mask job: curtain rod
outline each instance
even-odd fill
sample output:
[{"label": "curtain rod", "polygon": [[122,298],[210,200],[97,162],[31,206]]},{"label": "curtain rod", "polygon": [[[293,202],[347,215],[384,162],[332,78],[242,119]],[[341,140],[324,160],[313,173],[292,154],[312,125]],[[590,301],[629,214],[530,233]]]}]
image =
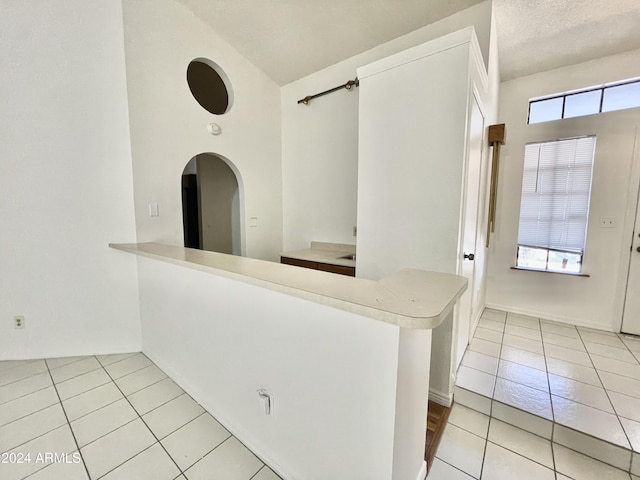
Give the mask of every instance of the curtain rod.
[{"label": "curtain rod", "polygon": [[310,101],[316,98],[338,91],[342,89],[351,90],[354,86],[357,87],[359,86],[359,81],[357,77],[353,80],[350,80],[343,85],[338,86],[322,92],[312,95],[306,97],[297,101],[298,105],[299,104],[309,105]]}]

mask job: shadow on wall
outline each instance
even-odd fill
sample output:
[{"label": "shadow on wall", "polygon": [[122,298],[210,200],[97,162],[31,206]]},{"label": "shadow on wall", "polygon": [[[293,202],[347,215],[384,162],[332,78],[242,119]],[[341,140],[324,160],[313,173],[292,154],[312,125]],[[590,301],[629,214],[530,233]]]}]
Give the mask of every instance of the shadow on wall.
[{"label": "shadow on wall", "polygon": [[187,164],[182,174],[181,184],[182,192],[184,239],[185,247],[238,255],[243,255],[243,236],[241,220],[242,194],[237,174],[228,160],[211,153],[203,153],[192,158]]}]

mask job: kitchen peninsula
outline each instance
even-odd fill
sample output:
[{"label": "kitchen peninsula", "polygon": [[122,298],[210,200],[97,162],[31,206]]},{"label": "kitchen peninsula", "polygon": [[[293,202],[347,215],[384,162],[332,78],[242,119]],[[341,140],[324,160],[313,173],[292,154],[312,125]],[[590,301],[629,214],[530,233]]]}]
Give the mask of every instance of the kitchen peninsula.
[{"label": "kitchen peninsula", "polygon": [[[112,248],[138,256],[143,352],[284,479],[414,480],[425,476],[424,441],[431,353],[431,329],[450,318],[455,302],[466,288],[466,278],[408,268],[377,281],[355,278],[249,258],[146,242],[142,244],[111,244]],[[272,399],[271,413],[266,414],[257,391],[268,392]]]}]

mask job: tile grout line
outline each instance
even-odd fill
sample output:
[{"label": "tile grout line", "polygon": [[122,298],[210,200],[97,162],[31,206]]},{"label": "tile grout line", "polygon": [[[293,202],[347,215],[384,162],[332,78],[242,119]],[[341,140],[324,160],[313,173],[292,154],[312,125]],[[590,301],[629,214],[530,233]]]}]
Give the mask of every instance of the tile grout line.
[{"label": "tile grout line", "polygon": [[[117,398],[119,399],[114,400],[95,409],[71,420],[70,423],[71,423],[86,417],[91,414],[92,414],[112,405],[117,402],[121,400],[121,398]],[[100,386],[103,387],[109,384],[107,383]],[[84,393],[86,393],[96,389],[91,389],[86,392]],[[95,388],[99,388],[101,387],[97,387]]]},{"label": "tile grout line", "polygon": [[[13,423],[24,419],[32,415],[43,411],[51,407],[56,405],[56,403],[60,403],[60,399],[58,401],[51,404],[30,412],[30,413],[27,414],[3,424],[0,424],[0,428],[2,428]],[[46,388],[38,391],[41,391],[46,389],[51,387],[46,387]],[[36,393],[38,392],[33,392]]]},{"label": "tile grout line", "polygon": [[[117,385],[116,381],[126,377],[130,374],[120,377],[114,380],[112,378],[104,366],[99,367],[101,368],[85,373],[92,373],[96,371],[101,369],[105,371],[109,377],[109,380],[102,384],[92,387],[77,394],[70,396],[63,401],[66,401],[79,396],[83,394],[101,387],[110,383],[113,383]],[[129,394],[130,395],[137,393],[166,379],[167,377],[165,373],[165,377],[144,387]],[[59,383],[63,383],[69,380],[72,380],[86,374],[82,374]],[[137,372],[148,367],[144,367],[141,369],[130,373],[132,374]]]},{"label": "tile grout line", "polygon": [[550,381],[550,375],[548,367],[546,351],[545,346],[544,337],[542,333],[542,325],[539,318],[538,319],[542,340],[543,356],[545,364],[547,384],[549,391],[549,399],[551,410],[552,421],[551,422],[551,434],[550,445],[551,453],[554,475],[557,480],[558,476],[558,473],[555,456],[555,451],[553,447],[554,443],[556,422],[554,405],[552,395],[553,397]]},{"label": "tile grout line", "polygon": [[[0,403],[0,407],[1,407],[6,404],[9,403],[16,401],[25,397],[42,391],[53,386],[53,383],[52,385],[48,385],[46,386],[20,396],[11,399],[4,402]],[[46,372],[42,372],[42,373],[38,375],[42,375],[46,374]]]},{"label": "tile grout line", "polygon": [[[496,417],[489,416],[489,419],[486,438],[482,437],[471,431],[459,425],[453,424],[456,427],[466,432],[484,440],[488,443],[492,444],[535,463],[549,469],[548,466],[538,461],[512,449],[505,445],[489,439],[488,436],[489,431],[492,420],[498,421],[516,429],[538,438],[542,439],[551,443],[551,440],[508,423],[501,420]],[[480,411],[476,413],[482,414]],[[554,471],[555,469],[555,462],[554,464]],[[445,460],[439,459],[443,461]]]},{"label": "tile grout line", "polygon": [[[503,359],[501,358],[491,356],[493,355],[483,354],[497,359],[501,362],[505,362],[512,363],[545,373],[549,390],[543,390],[537,387],[526,384],[519,381],[501,376],[498,369],[495,375],[470,365],[462,363],[460,364],[463,366],[474,371],[494,376],[501,379],[535,390],[557,396],[566,400],[609,414],[617,414],[613,408],[614,412],[611,412],[603,409],[572,398],[568,398],[559,394],[555,394],[551,391],[550,384],[549,375],[554,375],[587,386],[603,390],[608,393],[606,388],[597,386],[568,376],[551,373],[548,371],[547,362],[547,353],[541,354],[544,358],[546,370],[542,370],[516,361]],[[578,366],[588,368],[585,365],[579,364],[548,355],[551,358]],[[483,394],[465,386],[457,385],[458,386],[479,395],[490,398]],[[619,392],[615,392],[633,399],[638,399],[639,397],[632,396]],[[525,350],[518,349],[530,353],[539,354]],[[511,347],[508,344],[507,347],[519,349],[517,347]],[[475,353],[482,353],[471,350],[469,350]],[[523,409],[516,407],[512,407],[521,410]],[[588,435],[590,435],[584,432],[579,432]],[[633,377],[625,377],[629,379]],[[589,353],[585,351],[584,353]]]},{"label": "tile grout line", "polygon": [[[631,454],[630,453],[629,466],[627,471],[630,475],[633,459],[633,446],[629,437],[620,419],[620,415],[618,414],[617,410],[612,401],[608,391],[605,386],[599,371],[595,366],[590,352],[588,352],[589,359],[602,385],[608,400],[611,405],[619,425],[629,445]],[[584,339],[582,339],[582,334],[580,337],[584,344]]]},{"label": "tile grout line", "polygon": [[[483,457],[481,466],[480,477],[478,478],[482,478],[484,468],[484,464],[486,457],[486,453],[488,444],[490,443],[504,449],[529,461],[531,461],[549,470],[549,467],[537,461],[511,449],[505,446],[492,441],[489,438],[489,433],[493,419],[500,421],[500,420],[493,416],[493,403],[498,400],[493,399],[493,394],[491,400],[490,412],[488,420],[486,436],[485,441],[485,445],[483,453]],[[555,478],[557,478],[556,474],[557,475],[555,467],[555,460],[553,452],[553,449],[551,445],[552,441],[547,439],[544,440],[549,441],[551,449],[553,468],[553,473]],[[451,423],[455,426],[467,432],[480,438],[483,438],[476,434],[458,425]],[[513,427],[535,436],[540,437],[537,435],[515,426]],[[505,319],[505,330],[503,333],[503,338],[506,331],[506,317]],[[455,468],[461,471],[463,471],[452,465],[447,462],[444,462]],[[498,359],[499,363],[503,360],[500,356]],[[498,377],[498,373],[496,371],[496,380]],[[494,385],[494,396],[495,392],[496,385]],[[500,344],[502,350],[503,343]],[[546,360],[545,362],[545,368],[546,366]],[[548,381],[548,375],[547,377],[547,383]],[[439,458],[437,455],[436,453],[436,457]],[[527,328],[526,326],[522,328]],[[543,436],[539,438],[544,438]],[[540,323],[538,318],[539,325]],[[445,460],[440,459],[441,461]],[[550,403],[551,405],[551,398]],[[499,366],[498,369],[499,372]],[[533,330],[535,329],[530,329]],[[522,337],[525,338],[527,337]],[[471,368],[473,367],[468,367]],[[517,383],[519,382],[514,382]],[[549,394],[550,396],[550,391]],[[480,413],[482,412],[477,412]]]},{"label": "tile grout line", "polygon": [[75,398],[79,396],[97,389],[101,387],[103,387],[109,383],[111,382],[109,381],[106,382],[101,384],[87,389],[81,392],[65,398],[61,401],[67,401]]},{"label": "tile grout line", "polygon": [[[498,418],[475,411],[469,407],[465,407],[477,413],[488,417],[487,438],[483,437],[475,433],[460,425],[452,423],[452,425],[487,442],[509,451],[509,452],[513,453],[548,469],[548,466],[536,460],[514,450],[505,445],[501,444],[489,439],[488,436],[492,420],[495,420],[526,433],[549,442],[551,443],[551,440],[519,427],[508,423]],[[555,469],[555,463],[554,465],[554,471]]]},{"label": "tile grout line", "polygon": [[[127,401],[138,417],[156,440],[156,441],[171,460],[174,464],[180,473],[177,478],[184,474],[184,472],[174,459],[169,453],[161,442],[153,431],[142,417],[138,411],[134,406],[129,399],[120,388],[112,377],[110,373],[104,369],[112,382],[124,397],[125,400]],[[138,453],[121,464],[118,465],[111,470],[107,472],[102,476],[104,476],[108,474],[125,463],[138,456],[142,452],[138,452]],[[140,352],[145,358],[149,358],[148,357]],[[142,450],[146,452],[146,449]],[[151,445],[149,448],[154,445]],[[145,389],[139,390],[141,391]],[[167,403],[169,402],[165,402],[165,404]],[[192,421],[196,419],[192,419]],[[114,362],[117,363],[119,362]],[[147,388],[149,387],[144,387]],[[200,416],[196,417],[197,418]],[[186,422],[189,423],[191,422]]]},{"label": "tile grout line", "polygon": [[[595,366],[591,357],[591,353],[587,349],[587,354],[592,365],[599,379],[607,397],[612,406],[615,415],[625,436],[629,442],[630,447],[631,444],[624,429],[621,424],[619,415],[617,413],[609,397],[609,393],[605,387]],[[586,457],[600,462],[613,467],[630,475],[631,465],[633,457],[631,453],[629,469],[625,471],[617,467],[585,453],[564,445],[558,444],[559,445],[570,450]],[[575,431],[583,435],[602,443],[605,443],[624,450],[625,448],[621,446],[590,434],[566,426],[563,428],[567,428],[570,430]],[[579,329],[575,327],[578,332],[580,340],[584,343],[585,342],[580,333]],[[633,450],[631,447],[630,451],[632,454]],[[555,428],[555,421],[554,426]]]},{"label": "tile grout line", "polygon": [[[81,448],[84,448],[92,444],[101,439],[127,425],[137,420],[137,418],[128,421],[120,425],[114,429],[101,435],[93,440],[83,445]],[[93,412],[97,412],[101,410],[102,409],[98,409]],[[112,405],[114,404],[109,404]]]},{"label": "tile grout line", "polygon": [[0,361],[0,363],[13,361],[16,362],[25,362],[23,363],[19,363],[18,365],[14,365],[5,369],[1,371],[0,370],[0,375],[11,370],[30,364],[43,359],[33,359],[29,360],[4,360]]},{"label": "tile grout line", "polygon": [[48,367],[44,361],[45,360],[42,360],[46,368],[40,372],[29,374],[16,380],[0,385],[0,389],[8,386],[28,379],[36,376],[48,373]]},{"label": "tile grout line", "polygon": [[[45,362],[49,370],[55,370],[69,366],[84,360],[92,358],[92,356],[81,356],[79,357],[73,357],[76,358],[76,359],[68,363],[54,367],[50,367],[48,360],[55,360],[59,358],[73,358],[71,357],[56,357],[45,359],[43,359]],[[95,356],[93,356],[94,359],[99,362]]]},{"label": "tile grout line", "polygon": [[[153,382],[137,390],[131,392],[127,394],[122,393],[126,396],[131,396],[137,394],[166,380],[169,379],[171,380],[170,377],[166,376],[165,377],[159,380]],[[114,379],[113,383],[117,385],[118,385]],[[124,377],[121,377],[117,379],[116,380],[119,380]],[[159,407],[153,407],[155,408],[153,409],[157,408]],[[147,411],[145,414],[148,413]]]},{"label": "tile grout line", "polygon": [[[543,467],[547,469],[552,470],[556,472],[555,462],[553,457],[553,449],[551,446],[553,469],[544,464],[534,459],[520,453],[496,442],[491,440],[487,439],[487,443],[494,445],[525,459]],[[503,422],[505,424],[529,434],[537,437],[543,439],[552,443],[551,441],[545,438],[510,424]],[[496,420],[501,421],[497,417]]]},{"label": "tile grout line", "polygon": [[[499,376],[499,370],[500,364],[503,360],[501,355],[499,359],[498,369],[496,373],[496,384],[494,387],[494,393],[491,399],[491,404],[490,411],[489,422],[482,465],[481,474],[484,468],[484,463],[486,455],[486,451],[488,443],[491,443],[498,446],[519,456],[543,466],[543,467],[548,469],[548,467],[538,462],[510,449],[506,447],[496,443],[489,440],[489,433],[490,427],[492,422],[495,417],[493,417],[493,406],[495,401],[495,388],[497,388],[497,378],[504,378]],[[544,343],[542,339],[542,331],[540,319],[536,318],[538,325],[538,330],[540,334],[541,341],[543,352],[543,357],[545,361],[545,373],[547,380],[549,384],[548,369],[546,362],[546,355],[544,355]],[[554,454],[552,444],[552,440],[549,439],[552,458],[553,468],[553,475],[557,480],[557,474]],[[549,385],[549,391],[547,392],[549,395],[549,400],[552,411],[552,418],[553,416],[553,408],[551,400],[551,396],[550,385]],[[505,329],[503,335],[503,340],[506,332],[507,323],[508,317],[508,312],[505,316]],[[514,427],[526,432],[532,434],[532,433],[518,427],[514,426]],[[555,422],[552,420],[552,439],[553,437],[553,426]],[[501,354],[504,343],[501,343]],[[530,330],[535,331],[535,328]],[[526,336],[521,338],[527,338]],[[511,348],[517,348],[516,346]],[[513,383],[519,383],[518,381]],[[528,328],[526,327],[520,327],[523,328]],[[525,386],[527,385],[521,384]]]},{"label": "tile grout line", "polygon": [[[618,448],[624,448],[618,445],[599,438],[587,433],[581,432],[578,430],[572,429],[568,427],[564,427],[586,436],[592,438],[597,441],[602,442],[609,444]],[[614,468],[618,468],[601,460],[591,456],[568,447],[564,447],[567,448],[573,451],[578,453],[578,454],[586,456],[588,458],[594,459],[594,460]],[[544,351],[544,344],[545,342],[543,340],[543,349],[544,355],[543,355],[545,362],[545,366],[547,369],[547,380],[549,383],[549,375],[547,363],[547,358],[556,358],[547,355],[546,351]],[[554,471],[556,475],[567,475],[560,473],[562,472],[557,472],[556,468],[555,459],[555,453],[552,447],[552,455],[554,467]],[[598,372],[598,371],[593,363],[593,361],[591,357],[591,353],[587,350],[585,345],[585,353],[587,353],[593,368]],[[564,378],[568,378],[571,380],[591,386],[595,387],[593,388],[599,388],[595,386],[584,382],[579,381],[581,380],[576,380],[569,377],[565,377],[561,375],[560,376]],[[550,440],[546,439],[552,444],[554,443],[553,441],[555,422],[555,421],[556,420],[552,421],[552,439]],[[599,372],[598,374],[598,378],[603,388],[602,388],[607,394],[608,396],[608,391],[604,386],[600,377]],[[511,451],[508,447],[504,447],[491,441],[487,438],[487,442],[494,444],[506,449],[507,450]],[[584,365],[578,364],[576,364],[567,360],[561,359],[557,359],[571,364],[573,364],[584,367]],[[584,341],[583,340],[582,336],[581,336],[578,331],[578,336],[577,338],[582,342]],[[631,475],[630,470],[632,469],[628,468],[630,469],[626,471],[620,469],[620,471],[624,471],[627,474]],[[491,415],[493,412],[493,403],[494,399],[492,399],[491,411]],[[541,330],[542,326],[543,322],[539,319],[538,318]],[[584,404],[580,402],[574,402],[576,403],[584,405],[589,407],[591,406],[589,405]],[[528,457],[526,457],[516,452],[512,452],[514,453],[528,459]],[[482,371],[477,369],[476,369],[467,365],[468,368],[471,368],[478,371]],[[553,414],[553,403],[551,400],[552,412]],[[595,407],[590,407],[598,410],[605,412]],[[616,417],[621,418],[617,413],[615,413]],[[461,427],[457,426],[465,431],[469,431]],[[526,430],[523,431],[530,433],[534,435],[536,435],[531,432],[529,432]],[[577,330],[576,331],[578,330],[576,326],[571,327]],[[633,447],[632,447],[630,451],[634,453]],[[551,396],[551,390],[549,387],[549,393]],[[631,398],[636,398],[628,395],[626,395],[624,396],[628,396]],[[490,422],[493,418],[492,415],[491,417],[490,415]],[[529,459],[530,460],[539,463],[532,459]],[[502,361],[502,357],[498,360]],[[631,460],[632,463],[633,458],[633,454]],[[603,344],[603,345],[610,346],[610,345]],[[575,400],[568,399],[568,400],[573,401]],[[485,448],[485,455],[486,453],[486,446]],[[567,337],[570,338],[576,338],[574,337]],[[506,321],[505,323],[505,329],[506,327]],[[609,411],[604,413],[609,413],[610,415]],[[472,432],[468,432],[472,434],[474,433]],[[546,468],[549,468],[544,465]],[[479,352],[477,353],[481,353],[483,352]],[[554,415],[554,419],[555,417],[555,413]],[[518,428],[520,427],[516,427],[514,428]],[[484,463],[484,459],[483,457],[483,461]],[[567,478],[571,478],[569,477],[567,476]],[[443,461],[442,459],[439,460]],[[593,342],[596,343],[598,342]],[[471,407],[466,407],[469,408]],[[624,432],[624,427],[623,430]],[[625,433],[626,435],[626,430]]]},{"label": "tile grout line", "polygon": [[[268,467],[273,471],[273,469],[261,458],[243,442],[232,433],[230,429],[228,429],[225,425],[218,421],[219,420],[215,417],[203,407],[190,395],[181,387],[176,383],[183,391],[185,393],[197,404],[201,406],[204,410],[204,411],[201,415],[205,414],[205,413],[209,415],[218,423],[229,433],[229,437],[228,437],[222,442],[202,457],[203,458],[207,455],[208,455],[221,445],[231,438],[233,438],[245,448],[264,465]],[[277,474],[276,474],[279,479],[281,477]],[[152,361],[152,364],[155,365],[155,362]],[[166,377],[172,380],[173,381],[170,377]],[[190,420],[192,421],[186,423],[189,423],[194,420]],[[193,465],[189,467],[190,469]]]},{"label": "tile grout line", "polygon": [[[117,465],[110,470],[109,470],[95,480],[100,480],[113,472],[120,467],[142,454],[156,445],[160,445],[162,448],[162,444],[158,441],[153,443],[139,452],[134,455],[123,462]],[[181,469],[177,467],[180,472],[176,478],[179,478],[183,473]],[[126,425],[133,422],[137,420],[137,418],[128,423],[124,425]],[[169,457],[173,462],[173,458]],[[109,432],[112,433],[114,432]]]},{"label": "tile grout line", "polygon": [[627,343],[617,334],[617,338],[621,341],[624,346],[624,349],[626,349],[636,361],[637,362],[640,364],[640,362],[636,357],[636,356]]},{"label": "tile grout line", "polygon": [[[577,403],[613,415],[617,418],[619,424],[630,446],[630,452],[634,453],[633,447],[625,429],[624,428],[620,420],[620,416],[617,412],[610,398],[608,389],[606,388],[598,370],[595,365],[592,358],[592,354],[586,347],[586,342],[582,336],[580,329],[576,326],[574,326],[578,333],[578,337],[582,343],[592,366],[595,371],[604,392],[608,399],[614,413],[608,412],[599,408],[584,404],[571,399],[566,399]],[[608,444],[618,448],[625,449],[625,447],[588,433],[569,427],[563,425],[563,427],[571,430],[600,442]],[[562,446],[587,457],[604,463],[610,465],[606,462],[564,445]],[[593,343],[597,343],[601,345],[609,346],[613,348],[618,348],[605,344],[601,344],[597,342],[590,342]],[[631,467],[630,463],[629,469],[625,472],[630,474]],[[605,358],[610,358],[614,360],[618,360],[610,357],[602,357]],[[559,395],[558,396],[562,398],[566,398]],[[631,463],[633,456],[631,454]],[[580,380],[573,380],[578,382]],[[572,361],[567,363],[573,363]],[[592,386],[591,384],[586,384]]]},{"label": "tile grout line", "polygon": [[[103,384],[90,388],[79,393],[64,399],[63,401],[67,401],[87,393],[95,390],[111,383],[115,385],[123,396],[124,398],[128,397],[120,389],[117,384],[103,366],[99,367],[109,376],[109,380]],[[120,398],[101,406],[96,409],[86,413],[72,420],[72,422],[85,417],[88,415],[98,411],[115,403],[121,400]],[[133,392],[129,395],[140,392],[170,377],[164,376],[166,377]],[[159,406],[161,406],[169,402],[166,402]],[[124,377],[120,377],[116,380],[118,380]],[[97,369],[92,371],[93,372],[100,369]],[[80,376],[85,374],[81,374]],[[174,399],[168,400],[170,401]]]},{"label": "tile grout line", "polygon": [[490,402],[489,414],[489,418],[484,446],[479,478],[482,478],[483,473],[484,469],[487,450],[489,433],[490,428],[491,424],[491,418],[493,418],[493,411],[495,391],[497,387],[497,381],[501,358],[503,343],[506,327],[507,314],[505,312],[505,319],[504,328],[502,332],[502,340],[500,344],[500,350],[498,358],[498,363],[491,397]]},{"label": "tile grout line", "polygon": [[[230,435],[213,448],[205,453],[206,454],[203,454],[201,458],[193,464],[188,467],[183,473],[186,477],[186,471],[190,470],[192,468],[205,458],[207,456],[215,450],[221,446],[232,438],[235,438],[233,434],[230,433],[232,432],[228,432],[229,434]],[[258,460],[265,465],[267,465],[259,459]],[[251,452],[254,456],[253,452]],[[243,444],[242,444],[243,446],[245,445]]]},{"label": "tile grout line", "polygon": [[[154,364],[153,363],[137,370],[135,370],[114,380],[121,380],[125,378],[140,372],[143,370],[154,367],[160,371],[166,376],[158,381],[164,380],[164,378],[168,378],[167,377],[166,373]],[[131,392],[134,393],[136,392]]]},{"label": "tile grout line", "polygon": [[[36,436],[20,444],[10,448],[10,449],[6,451],[9,452],[9,450],[14,450],[18,448],[22,447],[27,444],[59,429],[65,426],[64,422],[63,424],[51,429]],[[45,468],[47,467],[42,467]]]},{"label": "tile grout line", "polygon": [[[68,381],[76,379],[84,375],[91,373],[93,373],[101,369],[103,369],[102,365],[98,364],[100,365],[98,367],[93,369],[65,379],[56,383],[57,384],[61,384]],[[52,378],[53,380],[53,375]]]},{"label": "tile grout line", "polygon": [[[112,354],[100,355],[96,355],[96,358],[100,364],[104,367],[116,364],[128,359],[132,358],[132,357],[143,353],[140,351],[136,352],[128,352],[121,354]],[[105,365],[100,359],[99,357],[111,357],[116,355],[129,355],[126,357],[118,360]]]},{"label": "tile grout line", "polygon": [[[477,477],[477,478],[458,467],[440,458],[436,454],[435,458],[448,465],[458,471],[464,473],[462,474],[466,475],[475,480],[479,480],[482,476]],[[427,475],[427,480],[428,480],[428,476]]]},{"label": "tile grout line", "polygon": [[253,480],[263,469],[267,467],[266,464],[262,464],[264,465],[253,475],[249,478],[249,480]]},{"label": "tile grout line", "polygon": [[[96,369],[89,372],[85,372],[74,377],[72,377],[63,381],[58,383],[63,383],[74,378],[76,378],[83,375],[87,373],[90,373],[98,370],[101,369],[106,373],[110,380],[107,382],[103,384],[93,388],[84,391],[77,395],[68,398],[67,400],[78,396],[106,385],[110,383],[114,384],[118,389],[123,396],[123,398],[120,398],[113,401],[81,416],[73,419],[74,422],[87,416],[91,414],[99,411],[114,404],[115,403],[123,399],[129,400],[127,398],[124,394],[120,389],[111,376],[97,358],[95,359],[100,363],[100,367]],[[71,425],[71,421],[69,419],[63,404],[63,402],[57,390],[56,384],[53,379],[51,375],[48,363],[44,360],[47,368],[47,372],[41,372],[43,373],[47,373],[48,371],[51,381],[52,381],[52,385],[54,388],[58,397],[59,403],[62,409],[70,429],[79,452],[82,458],[84,465],[84,458],[82,457],[82,453],[80,449],[80,447],[75,436],[75,434]],[[122,427],[136,420],[137,419],[135,419],[128,422],[109,432],[90,442],[82,447],[83,448],[99,439],[104,437],[110,433],[112,433]],[[56,428],[48,432],[46,432],[23,443],[22,445],[42,436],[43,436],[61,427],[56,427]],[[142,419],[138,412],[133,405],[132,406],[130,402],[128,402],[138,417]],[[135,392],[136,393],[143,390],[148,387],[153,385],[159,382],[155,382],[155,383],[141,389]],[[166,402],[155,408],[158,408],[163,405],[164,405],[174,399],[172,399],[167,402]],[[88,474],[88,471],[85,463],[85,470],[86,470]],[[178,466],[178,468],[182,475],[182,471]],[[143,424],[144,422],[146,426],[146,421],[145,423],[143,419]],[[34,413],[38,413],[36,412],[32,412],[32,414]],[[159,439],[157,443],[161,443],[159,441]],[[119,362],[113,362],[115,363],[113,364],[117,363]],[[167,378],[169,377],[165,377],[165,380]],[[44,388],[50,388],[48,387],[50,386],[46,387]],[[108,471],[105,475],[109,473]],[[88,358],[92,358],[90,357],[85,357]],[[50,406],[49,407],[45,407],[45,408],[49,408]],[[128,357],[126,358],[130,358],[132,357]],[[164,379],[160,380],[160,381],[164,380]],[[129,458],[127,461],[130,460]],[[122,359],[125,360],[127,359]],[[145,368],[147,367],[142,367]],[[174,397],[177,398],[179,397]],[[11,423],[13,422],[8,422]],[[157,436],[156,439],[157,441]],[[19,447],[20,445],[17,446]],[[143,452],[138,452],[141,453]]]},{"label": "tile grout line", "polygon": [[[554,429],[555,431],[555,417],[552,399],[551,396],[552,396],[550,383],[549,376],[547,361],[547,357],[544,346],[544,340],[542,334],[542,323],[538,317],[537,319],[540,332],[543,352],[542,356],[543,356],[545,364],[545,375],[547,379],[549,399],[551,410],[552,417],[551,426],[552,426],[551,439],[545,439],[549,442],[551,453],[553,468],[553,474],[555,479],[557,480],[558,476],[557,466],[555,460],[555,453],[553,447]],[[547,468],[547,466],[539,463],[534,460],[524,456],[505,447],[502,447],[509,451],[511,451],[515,454],[519,455],[522,457],[532,461]],[[533,433],[523,429],[519,429],[534,435]],[[490,423],[493,418],[493,416],[490,417]],[[492,399],[492,409],[493,407],[493,401],[496,401]],[[491,441],[487,437],[487,442]],[[524,410],[518,408],[518,410]],[[519,383],[518,381],[514,383]],[[520,428],[515,426],[514,426],[516,428]],[[499,446],[501,445],[495,444]]]},{"label": "tile grout line", "polygon": [[87,466],[79,446],[75,433],[72,428],[65,408],[63,404],[58,391],[54,380],[48,365],[45,360],[46,366],[55,390],[61,408],[66,419],[69,430],[70,431],[78,452],[80,456],[86,473],[88,478],[91,479]]},{"label": "tile grout line", "polygon": [[[108,370],[108,368],[119,363],[129,359],[133,357],[129,357],[127,358],[107,365],[103,365],[98,359],[98,361],[102,367],[107,372],[114,382],[117,379],[123,378],[130,375],[140,371],[153,365],[153,362],[144,366],[131,371],[125,374],[114,379],[111,375]],[[135,355],[139,354],[143,355],[141,351]],[[148,360],[151,361],[145,356],[143,356]]]},{"label": "tile grout line", "polygon": [[[139,414],[141,417],[167,404],[180,397],[184,394],[186,393],[182,388],[178,386],[183,392],[182,394],[178,394],[178,395],[167,400],[148,411],[145,412],[141,414]],[[151,387],[161,382],[157,382],[153,384],[138,391],[133,394],[129,395],[130,396],[125,395],[125,398],[129,398],[128,397],[143,391],[147,388]],[[168,377],[165,379],[163,379],[163,381],[167,379],[171,380],[174,384],[175,382]],[[137,412],[139,411],[133,407],[136,411]],[[121,392],[121,393],[123,392],[119,389]]]}]

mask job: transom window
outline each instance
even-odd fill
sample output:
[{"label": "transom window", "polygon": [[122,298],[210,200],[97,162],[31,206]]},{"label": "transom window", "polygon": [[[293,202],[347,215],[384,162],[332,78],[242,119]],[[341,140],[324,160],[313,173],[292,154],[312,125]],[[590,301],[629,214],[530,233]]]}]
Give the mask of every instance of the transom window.
[{"label": "transom window", "polygon": [[540,270],[570,273],[581,273],[586,237],[595,147],[595,135],[577,138],[526,144],[520,214],[516,267]]},{"label": "transom window", "polygon": [[528,123],[530,124],[613,111],[636,107],[640,107],[640,78],[606,85],[599,87],[579,90],[568,93],[532,99],[529,102],[529,108]]}]

